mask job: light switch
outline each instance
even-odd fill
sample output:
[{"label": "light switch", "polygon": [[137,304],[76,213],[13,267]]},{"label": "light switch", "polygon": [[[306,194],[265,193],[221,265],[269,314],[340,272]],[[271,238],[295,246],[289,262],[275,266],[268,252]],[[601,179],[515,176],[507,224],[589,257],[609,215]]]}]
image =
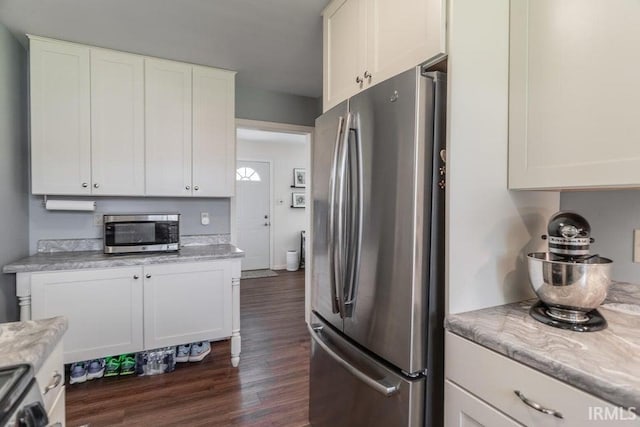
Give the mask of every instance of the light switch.
[{"label": "light switch", "polygon": [[201,212],[201,223],[204,227],[205,226],[210,224],[210,220],[209,213],[207,212]]},{"label": "light switch", "polygon": [[634,241],[633,262],[636,263],[640,263],[640,229],[635,229],[634,232]]}]

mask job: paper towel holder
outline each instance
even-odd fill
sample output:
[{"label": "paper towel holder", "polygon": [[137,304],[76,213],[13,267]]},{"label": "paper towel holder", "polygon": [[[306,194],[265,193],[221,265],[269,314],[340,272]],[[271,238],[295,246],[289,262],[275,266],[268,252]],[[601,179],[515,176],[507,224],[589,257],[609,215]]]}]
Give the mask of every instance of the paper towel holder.
[{"label": "paper towel holder", "polygon": [[76,211],[80,212],[84,211],[88,212],[92,212],[96,210],[96,201],[76,200],[49,200],[47,195],[44,195],[42,204],[45,209],[51,211],[51,210],[58,211]]}]

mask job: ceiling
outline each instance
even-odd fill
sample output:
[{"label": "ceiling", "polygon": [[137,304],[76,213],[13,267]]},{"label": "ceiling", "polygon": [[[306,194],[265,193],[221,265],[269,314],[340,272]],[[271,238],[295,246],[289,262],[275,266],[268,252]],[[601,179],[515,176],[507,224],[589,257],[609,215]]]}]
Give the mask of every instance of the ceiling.
[{"label": "ceiling", "polygon": [[252,129],[242,128],[237,128],[237,139],[240,140],[250,141],[267,142],[287,143],[306,144],[308,140],[307,135],[277,132]]},{"label": "ceiling", "polygon": [[26,33],[147,55],[189,62],[237,71],[237,85],[319,98],[322,93],[322,21],[320,13],[329,0],[0,0],[0,19],[19,40],[26,44]]}]

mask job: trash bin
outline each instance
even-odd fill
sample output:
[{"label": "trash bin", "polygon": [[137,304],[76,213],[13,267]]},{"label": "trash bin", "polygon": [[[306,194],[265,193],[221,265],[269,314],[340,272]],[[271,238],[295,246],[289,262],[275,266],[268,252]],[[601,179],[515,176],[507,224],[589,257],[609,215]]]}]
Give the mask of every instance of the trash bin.
[{"label": "trash bin", "polygon": [[299,267],[299,258],[298,251],[296,250],[288,250],[286,255],[287,267],[287,271],[297,271]]}]

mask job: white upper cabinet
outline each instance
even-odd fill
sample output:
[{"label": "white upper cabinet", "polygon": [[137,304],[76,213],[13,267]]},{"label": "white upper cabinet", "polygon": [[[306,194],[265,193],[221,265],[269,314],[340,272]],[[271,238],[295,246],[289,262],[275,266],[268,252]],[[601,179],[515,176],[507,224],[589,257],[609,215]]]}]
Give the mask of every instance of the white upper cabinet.
[{"label": "white upper cabinet", "polygon": [[146,194],[152,196],[191,196],[192,148],[192,93],[191,66],[183,63],[147,58],[145,62],[146,167]]},{"label": "white upper cabinet", "polygon": [[193,66],[193,139],[192,152],[193,156],[192,171],[193,196],[206,197],[234,196],[235,190],[235,98],[235,72],[213,69],[205,67]]},{"label": "white upper cabinet", "polygon": [[637,75],[640,64],[640,2],[628,0],[606,2],[575,0],[511,0],[509,132],[509,188],[514,189],[548,189],[640,187],[640,80]]},{"label": "white upper cabinet", "polygon": [[33,194],[60,195],[218,197],[232,197],[235,191],[235,72],[223,70],[30,36],[31,173]]},{"label": "white upper cabinet", "polygon": [[440,54],[445,52],[446,9],[444,0],[334,0],[323,11],[323,107],[325,111],[360,91],[387,79]]},{"label": "white upper cabinet", "polygon": [[144,59],[140,56],[98,49],[91,49],[91,147],[92,193],[96,195],[139,195],[145,192],[144,172]]},{"label": "white upper cabinet", "polygon": [[52,194],[89,195],[91,191],[91,179],[90,158],[91,154],[90,115],[90,49],[86,47],[31,38],[30,43],[30,111],[31,133],[31,185],[33,194]]}]

